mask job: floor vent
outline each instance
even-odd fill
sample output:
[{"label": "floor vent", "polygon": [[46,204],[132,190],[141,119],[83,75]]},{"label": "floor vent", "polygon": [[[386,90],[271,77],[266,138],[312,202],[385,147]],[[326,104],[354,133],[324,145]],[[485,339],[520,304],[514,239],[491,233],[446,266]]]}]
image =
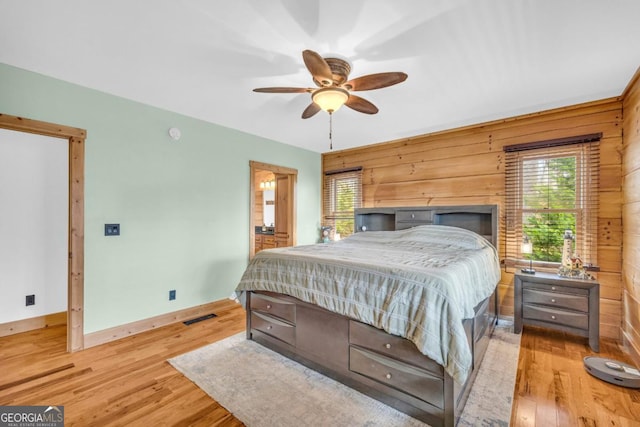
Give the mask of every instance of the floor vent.
[{"label": "floor vent", "polygon": [[209,319],[214,318],[212,317],[217,317],[216,314],[211,313],[211,314],[204,315],[193,319],[192,319],[182,322],[186,325],[190,325],[199,322]]}]

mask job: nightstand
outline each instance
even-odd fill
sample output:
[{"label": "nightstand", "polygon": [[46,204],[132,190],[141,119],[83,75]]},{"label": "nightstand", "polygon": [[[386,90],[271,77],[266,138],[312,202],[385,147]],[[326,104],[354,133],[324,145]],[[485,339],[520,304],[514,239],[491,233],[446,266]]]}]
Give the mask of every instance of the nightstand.
[{"label": "nightstand", "polygon": [[551,328],[589,338],[589,344],[593,351],[599,352],[599,283],[595,280],[587,280],[561,277],[556,274],[537,272],[533,274],[526,274],[518,272],[515,276],[514,287],[514,333],[521,333],[523,324]]}]

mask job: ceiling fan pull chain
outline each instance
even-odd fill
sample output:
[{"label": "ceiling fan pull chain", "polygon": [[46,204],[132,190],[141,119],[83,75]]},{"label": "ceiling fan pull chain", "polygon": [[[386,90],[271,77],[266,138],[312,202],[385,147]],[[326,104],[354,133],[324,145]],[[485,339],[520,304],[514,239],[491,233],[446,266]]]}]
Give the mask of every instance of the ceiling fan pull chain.
[{"label": "ceiling fan pull chain", "polygon": [[332,150],[332,112],[329,112],[330,124],[329,134],[330,146],[330,150]]}]

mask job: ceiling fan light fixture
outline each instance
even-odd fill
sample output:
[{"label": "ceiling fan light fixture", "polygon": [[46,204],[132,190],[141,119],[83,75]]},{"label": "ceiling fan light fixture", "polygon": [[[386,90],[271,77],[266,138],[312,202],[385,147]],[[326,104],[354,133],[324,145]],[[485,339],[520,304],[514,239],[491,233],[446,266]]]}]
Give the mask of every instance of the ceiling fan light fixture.
[{"label": "ceiling fan light fixture", "polygon": [[404,82],[407,78],[407,74],[402,72],[386,72],[370,74],[351,79],[348,78],[352,67],[347,60],[337,57],[330,57],[324,58],[312,50],[304,50],[302,54],[304,63],[314,82],[318,88],[287,87],[275,87],[255,88],[253,92],[272,93],[311,93],[312,102],[302,112],[301,119],[308,119],[322,110],[327,111],[330,115],[344,105],[357,112],[368,114],[376,114],[379,110],[375,105],[365,99],[354,94],[351,92],[364,91],[383,88]]},{"label": "ceiling fan light fixture", "polygon": [[337,111],[340,107],[346,103],[349,97],[349,92],[344,89],[336,87],[329,87],[325,88],[316,89],[312,94],[312,99],[321,109],[330,113]]}]

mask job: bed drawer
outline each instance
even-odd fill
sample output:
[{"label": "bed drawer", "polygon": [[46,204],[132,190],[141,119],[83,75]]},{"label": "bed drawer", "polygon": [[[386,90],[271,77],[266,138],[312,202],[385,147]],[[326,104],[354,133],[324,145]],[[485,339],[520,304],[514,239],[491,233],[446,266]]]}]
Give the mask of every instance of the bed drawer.
[{"label": "bed drawer", "polygon": [[429,224],[433,223],[433,211],[417,211],[396,211],[396,219],[395,230],[401,230],[406,229],[421,225]]},{"label": "bed drawer", "polygon": [[253,292],[251,296],[251,311],[258,311],[272,315],[289,322],[295,324],[296,320],[296,306],[295,302],[273,297],[263,294]]},{"label": "bed drawer", "polygon": [[443,394],[444,383],[443,379],[433,375],[429,372],[411,365],[406,364],[370,351],[352,346],[350,350],[350,370],[384,384],[402,391],[419,399],[427,402],[439,408],[443,408],[444,403]]},{"label": "bed drawer", "polygon": [[476,310],[476,315],[474,318],[474,324],[473,328],[474,332],[474,342],[479,340],[485,333],[491,322],[494,318],[492,314],[489,309],[489,304],[491,297],[480,303]]},{"label": "bed drawer", "polygon": [[431,222],[433,218],[433,211],[409,210],[404,211],[396,211],[396,222]]},{"label": "bed drawer", "polygon": [[443,368],[418,350],[414,343],[401,337],[390,335],[381,330],[359,322],[351,320],[350,323],[349,340],[350,344],[356,345],[391,357],[398,360],[412,364],[426,370],[430,371],[436,375],[443,376]]},{"label": "bed drawer", "polygon": [[295,345],[295,326],[271,316],[257,312],[251,312],[251,328],[262,332],[287,343],[291,345]]},{"label": "bed drawer", "polygon": [[586,312],[588,311],[588,295],[583,295],[565,294],[554,292],[549,292],[536,289],[527,288],[523,290],[523,304],[531,303],[552,306],[556,306],[560,308],[566,308],[579,311]]},{"label": "bed drawer", "polygon": [[523,304],[523,318],[533,320],[538,320],[550,323],[553,323],[584,330],[588,330],[589,326],[588,317],[587,313],[569,311],[567,310],[559,310],[552,307],[538,306],[540,305]]}]

